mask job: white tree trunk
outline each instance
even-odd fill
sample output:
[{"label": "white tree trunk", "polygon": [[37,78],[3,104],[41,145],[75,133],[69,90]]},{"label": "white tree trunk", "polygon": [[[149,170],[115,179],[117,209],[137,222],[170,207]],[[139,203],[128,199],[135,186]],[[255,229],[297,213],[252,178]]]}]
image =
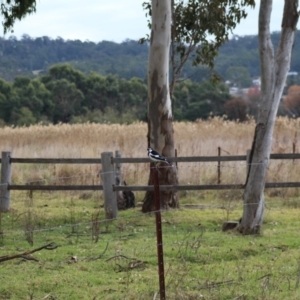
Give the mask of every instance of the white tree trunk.
[{"label": "white tree trunk", "polygon": [[[169,90],[169,57],[171,37],[171,0],[152,0],[152,24],[150,46],[149,54],[148,77],[149,116],[150,128],[149,134],[150,136],[150,146],[161,154],[164,150],[166,133],[162,131],[163,124],[161,123],[163,117],[168,119],[172,119],[172,112],[170,95]],[[166,153],[170,155],[174,153]]]},{"label": "white tree trunk", "polygon": [[[152,19],[150,45],[149,54],[148,79],[148,145],[166,157],[175,157],[172,117],[172,111],[169,87],[169,59],[171,36],[171,0],[152,0]],[[160,184],[177,184],[177,172],[175,167],[173,168],[161,168],[159,171],[159,178]],[[165,192],[160,194],[163,207],[177,206],[177,193],[173,192]],[[144,213],[153,210],[154,206],[154,202],[153,193],[146,193],[143,209]],[[152,181],[152,176],[150,171],[149,185]]]},{"label": "white tree trunk", "polygon": [[243,216],[239,228],[240,232],[247,234],[254,234],[259,233],[262,225],[264,213],[264,188],[266,175],[272,142],[273,131],[278,108],[282,94],[290,64],[292,48],[294,41],[294,36],[298,19],[298,14],[297,10],[298,4],[298,0],[285,0],[282,24],[282,29],[280,42],[275,56],[270,35],[270,19],[272,8],[272,0],[261,0],[260,4],[259,21],[259,46],[261,69],[261,104],[258,117],[250,156],[248,173],[244,193],[244,205]]}]

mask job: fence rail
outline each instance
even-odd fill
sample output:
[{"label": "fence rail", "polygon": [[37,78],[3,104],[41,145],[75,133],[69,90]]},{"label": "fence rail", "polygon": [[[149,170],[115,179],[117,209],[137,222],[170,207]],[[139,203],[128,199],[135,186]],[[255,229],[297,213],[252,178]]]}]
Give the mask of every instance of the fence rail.
[{"label": "fence rail", "polygon": [[[167,159],[171,162],[219,162],[240,161],[246,161],[247,157],[247,155],[236,155],[234,156],[204,156],[182,157],[176,157],[169,158]],[[149,162],[149,158],[112,158],[112,163],[145,163]],[[290,154],[272,154],[270,155],[270,159],[276,159],[274,160],[283,159],[300,159],[300,153],[292,153]]]},{"label": "fence rail", "polygon": [[[196,190],[215,190],[238,189],[244,189],[246,185],[242,184],[210,184],[206,185],[160,185],[160,191],[175,191]],[[154,186],[151,185],[147,186],[114,186],[113,189],[115,191],[153,191],[153,187]],[[268,182],[270,183],[265,183],[265,188],[285,188],[300,187],[300,182]]]},{"label": "fence rail", "polygon": [[45,191],[56,190],[60,191],[64,190],[65,191],[75,190],[80,191],[87,190],[98,191],[103,190],[103,185],[18,185],[8,184],[8,190],[14,190],[33,191],[38,191],[36,190]]},{"label": "fence rail", "polygon": [[[52,190],[65,191],[75,190],[80,191],[86,190],[95,191],[100,191],[104,189],[102,185],[18,185],[8,184],[8,190],[31,191],[48,191]],[[244,189],[246,185],[242,184],[209,184],[207,185],[161,185],[160,188],[161,191],[168,191],[201,190],[214,190],[237,189]],[[154,185],[140,186],[119,186],[113,185],[113,192],[122,191],[154,191]],[[265,184],[265,188],[285,188],[300,187],[300,182],[270,182]]]},{"label": "fence rail", "polygon": [[[11,152],[2,152],[1,167],[1,181],[0,210],[6,210],[9,206],[10,191],[14,190],[25,191],[48,191],[52,190],[65,191],[82,191],[86,190],[95,191],[104,191],[106,198],[115,198],[114,193],[122,191],[153,191],[155,186],[122,186],[120,180],[115,180],[113,173],[117,173],[121,173],[120,168],[123,163],[150,163],[149,158],[122,158],[120,152],[116,151],[115,158],[112,152],[105,152],[101,154],[101,158],[17,158],[11,157]],[[11,166],[13,163],[28,164],[102,164],[102,170],[101,174],[103,185],[53,185],[33,184],[19,185],[11,184]],[[247,153],[248,155],[221,156],[219,150],[219,156],[213,156],[177,157],[168,158],[172,162],[180,163],[197,162],[218,162],[218,184],[190,185],[163,185],[159,187],[161,191],[208,190],[243,189],[245,184],[220,184],[220,163],[234,161],[248,161],[249,150]],[[265,184],[265,188],[285,188],[300,187],[300,182],[269,182]],[[300,159],[300,153],[296,153],[284,154],[270,154],[270,160],[291,160]],[[115,176],[120,178],[120,174]]]},{"label": "fence rail", "polygon": [[[10,157],[10,163],[39,164],[101,164],[101,158],[16,158]],[[232,156],[204,156],[182,157],[176,157],[168,158],[169,161],[174,162],[211,162],[240,161],[246,161],[248,155],[234,155]],[[120,163],[148,163],[149,159],[145,157],[141,158],[134,158],[126,157],[128,158],[116,157],[112,157],[111,161],[115,164]],[[300,159],[300,153],[288,153],[284,154],[280,153],[278,154],[271,154],[270,159],[278,160],[285,159]],[[0,164],[2,161],[0,157]]]},{"label": "fence rail", "polygon": [[11,156],[10,161],[12,163],[20,163],[33,164],[31,163],[38,164],[101,164],[101,159],[85,158],[78,159],[60,158],[12,158]]}]

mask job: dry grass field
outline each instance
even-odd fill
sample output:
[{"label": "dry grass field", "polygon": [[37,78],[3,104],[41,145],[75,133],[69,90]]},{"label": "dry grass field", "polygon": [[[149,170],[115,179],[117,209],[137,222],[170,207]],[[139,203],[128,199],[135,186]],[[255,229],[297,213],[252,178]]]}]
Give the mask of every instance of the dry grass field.
[{"label": "dry grass field", "polygon": [[[0,151],[11,151],[13,157],[24,158],[99,158],[102,152],[120,150],[123,157],[145,157],[147,145],[146,141],[147,127],[145,123],[138,123],[129,125],[107,124],[81,124],[71,125],[65,124],[45,126],[34,126],[18,128],[5,127],[0,130]],[[175,146],[178,152],[178,156],[204,156],[217,155],[219,146],[221,149],[221,155],[244,155],[251,146],[255,124],[254,120],[244,123],[238,123],[217,118],[206,121],[199,121],[192,123],[174,123],[175,139]],[[73,165],[14,165],[12,182],[21,184],[26,182],[41,181],[54,181],[62,183],[88,183],[98,181],[97,176],[101,166]],[[273,138],[272,153],[292,153],[294,143],[296,152],[299,152],[298,136],[300,129],[300,121],[296,119],[278,118]],[[183,163],[178,165],[180,182],[187,184],[216,183],[217,178],[216,163]],[[271,161],[268,174],[268,181],[297,181],[297,161]],[[245,179],[245,162],[227,162],[222,164],[222,183],[243,183]],[[148,164],[123,164],[124,179],[130,184],[146,184],[148,176]]]}]

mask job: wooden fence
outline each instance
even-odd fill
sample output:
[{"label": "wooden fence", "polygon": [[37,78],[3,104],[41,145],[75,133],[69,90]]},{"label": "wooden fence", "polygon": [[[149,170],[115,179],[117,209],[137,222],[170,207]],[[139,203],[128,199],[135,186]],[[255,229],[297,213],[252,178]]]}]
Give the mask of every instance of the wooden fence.
[{"label": "wooden fence", "polygon": [[[113,152],[105,152],[101,154],[101,158],[78,159],[36,158],[15,158],[11,156],[11,152],[2,152],[1,165],[1,176],[0,211],[7,211],[10,206],[10,190],[34,191],[38,190],[42,191],[57,190],[78,190],[76,191],[89,190],[96,191],[103,190],[105,201],[105,208],[106,212],[110,211],[111,217],[117,217],[115,192],[122,191],[154,191],[154,186],[124,186],[116,183],[115,174],[115,169],[120,169],[120,165],[124,163],[145,163],[149,162],[149,158],[122,158],[117,150],[114,158]],[[14,163],[23,164],[102,164],[101,176],[103,185],[17,185],[11,183],[11,168]],[[172,162],[178,163],[193,162],[217,162],[218,176],[220,176],[220,163],[234,161],[247,161],[247,155],[225,156],[221,156],[219,150],[219,156],[213,156],[178,157],[168,158]],[[161,185],[159,190],[164,191],[176,190],[178,191],[189,190],[213,190],[236,189],[243,189],[245,184],[221,184],[218,178],[218,184],[200,185]],[[265,188],[283,188],[300,187],[300,182],[269,182],[265,184]],[[271,154],[269,159],[276,160],[281,160],[300,159],[300,153],[293,153],[291,154]]]}]

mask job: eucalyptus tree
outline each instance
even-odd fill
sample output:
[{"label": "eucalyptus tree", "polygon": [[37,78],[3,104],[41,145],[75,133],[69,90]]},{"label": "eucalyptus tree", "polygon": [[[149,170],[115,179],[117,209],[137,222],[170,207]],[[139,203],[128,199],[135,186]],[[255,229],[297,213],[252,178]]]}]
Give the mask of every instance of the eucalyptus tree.
[{"label": "eucalyptus tree", "polygon": [[44,76],[43,77],[43,82],[48,82],[46,81],[65,79],[72,83],[74,83],[79,90],[83,93],[87,92],[86,91],[86,77],[84,73],[80,71],[75,69],[69,64],[58,64],[51,67],[50,68],[48,72],[48,75]]},{"label": "eucalyptus tree", "polygon": [[[50,94],[42,83],[37,79],[32,80],[28,77],[23,76],[19,76],[14,79],[13,88],[17,94],[18,98],[19,107],[14,107],[17,109],[24,107],[26,107],[32,112],[37,121],[39,119],[44,107],[44,97],[47,98],[47,94]],[[42,89],[45,93],[39,95],[40,89]],[[36,83],[35,85],[31,82],[35,81]]]},{"label": "eucalyptus tree", "polygon": [[239,231],[244,234],[254,234],[259,233],[263,222],[264,212],[264,188],[272,141],[272,138],[276,116],[290,66],[291,56],[297,24],[299,16],[298,7],[298,0],[285,0],[283,13],[281,34],[279,43],[276,54],[270,36],[270,23],[273,0],[261,0],[259,14],[259,51],[260,57],[261,81],[260,106],[249,160],[248,171],[243,198],[244,202],[244,207],[242,219],[239,227]]},{"label": "eucalyptus tree", "polygon": [[226,80],[229,80],[233,86],[234,86],[240,89],[245,88],[246,88],[252,85],[252,82],[248,69],[244,67],[229,67],[226,72]]},{"label": "eucalyptus tree", "polygon": [[53,80],[49,82],[46,86],[48,90],[49,90],[51,94],[50,98],[53,104],[53,122],[57,123],[61,122],[66,123],[70,122],[72,116],[80,115],[82,105],[81,105],[84,100],[84,96],[82,92],[78,89],[75,84],[70,82],[66,79],[60,79],[58,80]]},{"label": "eucalyptus tree", "polygon": [[[152,0],[151,11],[152,18],[150,44],[148,66],[148,119],[148,146],[168,157],[174,157],[174,143],[171,100],[169,86],[169,53],[171,38],[171,18],[172,14],[171,5],[171,0]],[[175,167],[170,167],[166,168],[160,168],[159,175],[160,184],[178,184],[177,171]],[[174,207],[178,206],[178,198],[176,192],[161,192],[160,196],[163,208],[168,208],[168,206]],[[153,193],[146,193],[142,210],[146,212],[154,210]],[[154,183],[150,171],[149,184]],[[153,167],[153,162],[150,166]]]},{"label": "eucalyptus tree", "polygon": [[[180,78],[183,67],[189,56],[194,55],[193,64],[204,64],[212,68],[214,64],[214,59],[218,52],[219,47],[228,39],[229,34],[241,20],[247,16],[245,9],[247,5],[254,6],[254,0],[187,0],[153,0],[142,4],[151,18],[148,22],[151,32],[149,40],[148,81],[148,147],[150,146],[167,157],[173,157],[175,152],[174,142],[173,117],[171,99],[176,81]],[[162,168],[159,177],[160,184],[173,185],[178,184],[177,170],[174,166],[170,168]],[[175,207],[179,205],[177,192],[161,192],[160,199],[164,208]],[[154,198],[153,192],[146,192],[142,212],[148,212],[154,210]],[[169,73],[170,63],[171,61],[172,79],[169,81]],[[152,183],[151,171],[148,183]],[[145,42],[145,38],[140,41]]]},{"label": "eucalyptus tree", "polygon": [[[241,20],[247,17],[246,9],[249,5],[252,9],[255,5],[255,0],[175,0],[171,0],[172,19],[171,28],[171,51],[170,60],[171,70],[170,91],[172,95],[176,82],[180,79],[184,66],[188,59],[192,56],[193,64],[195,66],[200,64],[214,69],[214,60],[218,54],[219,49],[228,39],[232,31]],[[143,7],[147,11],[146,16],[152,17],[152,5],[150,1],[143,3]],[[143,38],[139,41],[142,43],[150,39],[149,38]],[[148,21],[148,26],[151,30],[152,19]]]},{"label": "eucalyptus tree", "polygon": [[0,79],[0,118],[1,122],[8,123],[10,122],[12,112],[14,108],[19,106],[19,99],[16,92],[13,87],[13,84],[7,82],[2,79]]}]

